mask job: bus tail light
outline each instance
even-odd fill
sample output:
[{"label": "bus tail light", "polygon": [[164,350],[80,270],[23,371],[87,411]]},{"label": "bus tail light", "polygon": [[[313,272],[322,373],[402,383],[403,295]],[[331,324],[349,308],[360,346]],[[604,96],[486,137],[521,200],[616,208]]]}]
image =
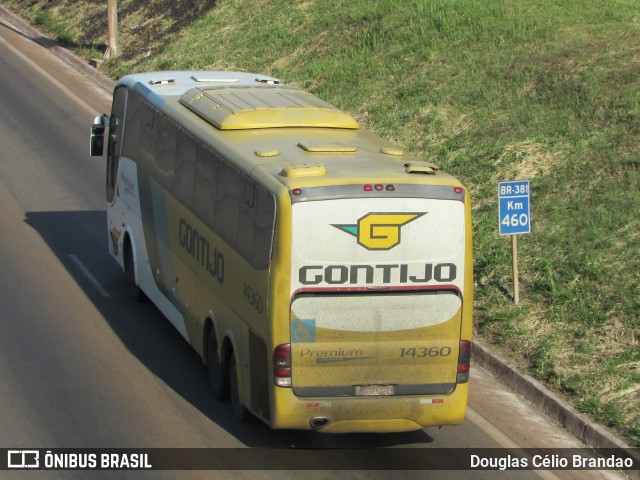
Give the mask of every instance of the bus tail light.
[{"label": "bus tail light", "polygon": [[366,192],[371,192],[376,191],[380,192],[385,190],[391,192],[395,191],[395,185],[390,184],[386,185],[380,184],[364,184],[362,189]]},{"label": "bus tail light", "polygon": [[471,342],[466,340],[461,340],[460,343],[458,364],[457,371],[457,383],[465,383],[469,381],[470,360],[471,352]]},{"label": "bus tail light", "polygon": [[292,387],[291,358],[291,344],[281,344],[276,347],[273,353],[273,372],[275,385],[282,387]]}]

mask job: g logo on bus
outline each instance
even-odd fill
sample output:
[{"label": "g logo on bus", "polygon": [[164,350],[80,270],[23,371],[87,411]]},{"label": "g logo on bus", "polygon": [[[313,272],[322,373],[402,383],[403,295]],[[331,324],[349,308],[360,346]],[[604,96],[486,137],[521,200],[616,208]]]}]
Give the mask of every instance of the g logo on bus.
[{"label": "g logo on bus", "polygon": [[358,244],[370,250],[389,250],[400,244],[401,231],[401,227],[426,214],[427,212],[422,213],[369,213],[358,220],[357,224],[353,225],[337,224],[331,225],[342,231],[356,237]]}]

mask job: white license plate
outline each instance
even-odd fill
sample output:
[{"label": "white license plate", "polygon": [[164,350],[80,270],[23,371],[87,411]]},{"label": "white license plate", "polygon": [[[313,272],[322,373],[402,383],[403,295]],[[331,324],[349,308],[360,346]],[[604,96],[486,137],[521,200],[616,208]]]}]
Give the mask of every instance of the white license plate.
[{"label": "white license plate", "polygon": [[357,396],[376,396],[393,395],[394,393],[392,385],[366,385],[364,386],[356,386],[356,390],[355,392]]}]

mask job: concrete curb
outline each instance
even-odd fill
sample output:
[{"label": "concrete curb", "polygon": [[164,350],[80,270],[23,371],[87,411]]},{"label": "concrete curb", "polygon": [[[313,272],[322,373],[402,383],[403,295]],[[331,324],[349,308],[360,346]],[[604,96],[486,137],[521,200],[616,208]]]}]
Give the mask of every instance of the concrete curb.
[{"label": "concrete curb", "polygon": [[[563,400],[530,376],[523,374],[507,363],[504,359],[490,351],[487,347],[474,340],[472,347],[472,356],[475,363],[491,373],[500,381],[532,403],[535,407],[552,420],[556,422],[589,447],[605,449],[614,448],[625,449],[633,457],[636,464],[640,464],[640,450],[632,448],[621,439],[603,427],[595,423],[572,407],[565,404]],[[46,48],[106,91],[111,93],[115,85],[114,81],[67,50],[63,48],[34,28],[26,21],[0,5],[0,16],[18,28],[26,35]],[[640,480],[640,470],[623,471],[631,480]]]},{"label": "concrete curb", "polygon": [[[564,401],[539,382],[511,366],[502,358],[477,341],[472,343],[472,359],[477,365],[490,372],[501,382],[533,404],[536,408],[549,418],[556,422],[587,446],[600,449],[624,449],[633,457],[636,464],[640,464],[640,451],[632,448],[623,440],[564,402]],[[624,472],[631,480],[640,480],[640,470],[625,470]]]},{"label": "concrete curb", "polygon": [[92,81],[98,86],[111,94],[115,86],[115,82],[101,72],[84,61],[68,50],[60,46],[54,41],[29,24],[26,20],[9,11],[2,5],[0,5],[0,18],[5,20],[18,29],[26,37],[43,46],[80,73]]}]

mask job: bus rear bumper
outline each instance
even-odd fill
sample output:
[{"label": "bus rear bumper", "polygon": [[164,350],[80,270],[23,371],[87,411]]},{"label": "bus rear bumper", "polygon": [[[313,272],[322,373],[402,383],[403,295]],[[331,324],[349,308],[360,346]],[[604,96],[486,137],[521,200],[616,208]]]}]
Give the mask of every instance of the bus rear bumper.
[{"label": "bus rear bumper", "polygon": [[274,409],[271,426],[277,429],[291,429],[314,430],[331,433],[378,432],[400,432],[417,430],[429,426],[456,425],[463,422],[466,409],[468,393],[468,384],[459,384],[453,393],[445,396],[427,397],[422,396],[323,398],[297,398],[290,389],[276,388]]}]

